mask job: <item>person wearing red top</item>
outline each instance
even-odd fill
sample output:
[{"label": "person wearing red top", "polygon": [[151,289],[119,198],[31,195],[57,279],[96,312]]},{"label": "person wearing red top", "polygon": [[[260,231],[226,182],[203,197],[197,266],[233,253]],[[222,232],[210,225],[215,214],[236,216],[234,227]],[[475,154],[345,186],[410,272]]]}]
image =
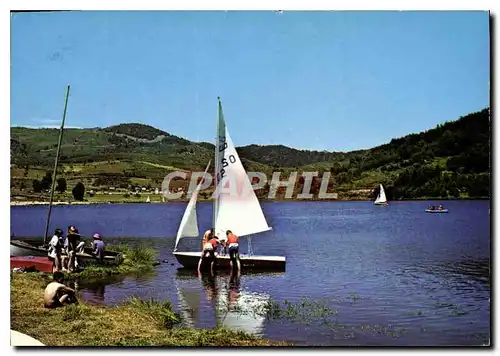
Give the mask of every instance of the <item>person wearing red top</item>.
[{"label": "person wearing red top", "polygon": [[201,250],[203,251],[205,243],[213,236],[215,236],[214,228],[210,228],[212,229],[206,231],[202,239],[201,246]]},{"label": "person wearing red top", "polygon": [[213,274],[213,270],[215,261],[215,252],[216,248],[219,243],[219,241],[213,233],[208,233],[210,234],[205,234],[203,243],[203,247],[202,251],[198,265],[198,272],[200,274],[201,266],[205,258],[209,259],[211,271]]},{"label": "person wearing red top", "polygon": [[228,229],[226,233],[227,237],[227,241],[226,243],[228,247],[228,251],[229,253],[231,270],[233,270],[234,266],[236,265],[237,270],[240,271],[241,266],[240,262],[239,251],[239,238],[229,230]]}]

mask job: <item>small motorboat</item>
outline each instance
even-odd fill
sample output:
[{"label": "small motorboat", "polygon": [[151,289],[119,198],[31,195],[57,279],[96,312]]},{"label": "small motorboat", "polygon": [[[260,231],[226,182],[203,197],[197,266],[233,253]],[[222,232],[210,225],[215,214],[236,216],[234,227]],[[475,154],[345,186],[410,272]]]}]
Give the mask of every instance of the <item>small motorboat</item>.
[{"label": "small motorboat", "polygon": [[426,209],[425,211],[428,213],[447,213],[450,211],[447,209]]}]

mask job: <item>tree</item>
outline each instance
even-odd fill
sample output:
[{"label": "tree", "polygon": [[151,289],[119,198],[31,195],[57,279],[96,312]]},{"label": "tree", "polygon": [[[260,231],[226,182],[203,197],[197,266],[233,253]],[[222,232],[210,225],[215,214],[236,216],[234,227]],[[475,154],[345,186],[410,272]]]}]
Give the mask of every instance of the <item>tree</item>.
[{"label": "tree", "polygon": [[79,201],[83,201],[84,196],[85,192],[85,187],[82,182],[78,182],[75,186],[72,191],[72,194],[75,200]]},{"label": "tree", "polygon": [[40,182],[41,181],[39,181],[35,179],[32,184],[33,190],[36,193],[40,193],[42,190],[42,186]]},{"label": "tree", "polygon": [[41,183],[41,189],[43,190],[47,190],[51,188],[52,180],[52,176],[50,172],[46,172],[45,176],[42,178]]},{"label": "tree", "polygon": [[344,172],[340,172],[336,177],[337,183],[340,184],[347,182],[349,179],[348,173]]},{"label": "tree", "polygon": [[59,178],[57,181],[56,190],[61,193],[64,193],[67,189],[67,183],[65,179],[66,178]]}]

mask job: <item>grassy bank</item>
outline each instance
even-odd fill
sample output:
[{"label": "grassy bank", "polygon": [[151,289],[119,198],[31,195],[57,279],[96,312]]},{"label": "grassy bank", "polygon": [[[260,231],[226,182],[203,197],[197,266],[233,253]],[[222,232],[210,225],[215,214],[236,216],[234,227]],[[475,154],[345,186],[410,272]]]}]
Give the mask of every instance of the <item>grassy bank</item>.
[{"label": "grassy bank", "polygon": [[76,273],[72,273],[71,275],[83,278],[97,278],[111,275],[124,274],[145,273],[153,270],[154,266],[158,264],[157,258],[158,251],[150,247],[144,246],[131,247],[125,244],[121,244],[117,245],[109,245],[105,248],[110,251],[121,252],[124,256],[123,262],[117,266],[107,266],[91,265],[86,267],[83,271]]},{"label": "grassy bank", "polygon": [[242,332],[233,332],[223,328],[203,329],[194,329],[179,327],[180,317],[174,312],[170,302],[145,301],[135,298],[114,307],[96,306],[80,301],[79,304],[51,310],[43,307],[43,291],[49,280],[37,274],[19,273],[11,273],[11,329],[30,335],[48,346],[284,346],[284,343],[271,342]]}]

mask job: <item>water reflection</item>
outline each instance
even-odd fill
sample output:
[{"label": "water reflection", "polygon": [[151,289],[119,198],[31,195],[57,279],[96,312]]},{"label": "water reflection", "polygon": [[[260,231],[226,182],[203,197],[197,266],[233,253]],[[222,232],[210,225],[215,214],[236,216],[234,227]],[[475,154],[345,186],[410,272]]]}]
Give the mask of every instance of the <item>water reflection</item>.
[{"label": "water reflection", "polygon": [[82,292],[82,297],[87,301],[91,303],[101,304],[105,304],[106,286],[111,285],[118,285],[123,283],[127,277],[125,276],[115,275],[117,276],[109,276],[109,277],[91,281],[81,280],[75,280],[69,284],[78,292],[78,291]]},{"label": "water reflection", "polygon": [[103,284],[95,284],[97,285],[87,286],[86,289],[87,295],[88,297],[86,298],[88,301],[97,303],[104,304],[105,300],[105,285]]},{"label": "water reflection", "polygon": [[204,288],[207,300],[213,304],[214,306],[217,296],[217,290],[216,279],[214,275],[209,274],[207,275],[201,275],[199,278],[203,287]]},{"label": "water reflection", "polygon": [[233,271],[230,276],[229,280],[228,289],[228,307],[231,308],[238,300],[240,296],[240,289],[241,275],[239,271],[235,272]]},{"label": "water reflection", "polygon": [[[266,318],[263,312],[270,298],[267,293],[249,291],[241,288],[241,273],[212,275],[206,274],[197,278],[193,273],[178,270],[175,281],[182,315],[187,326],[203,327],[221,325],[231,329],[244,331],[250,333],[262,335]],[[245,278],[251,278],[250,274]]]}]

